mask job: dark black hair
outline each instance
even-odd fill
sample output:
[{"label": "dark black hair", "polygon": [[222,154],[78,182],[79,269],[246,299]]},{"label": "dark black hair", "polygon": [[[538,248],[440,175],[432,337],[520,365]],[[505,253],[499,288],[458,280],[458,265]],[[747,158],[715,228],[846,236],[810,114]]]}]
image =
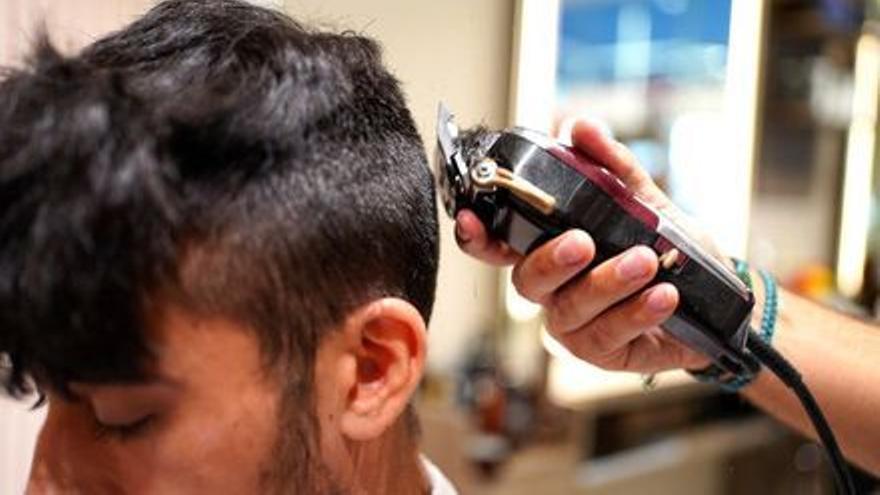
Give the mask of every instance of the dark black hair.
[{"label": "dark black hair", "polygon": [[155,304],[170,300],[202,313],[233,318],[256,331],[268,363],[282,359],[309,380],[319,339],[358,305],[389,294],[408,299],[429,319],[434,297],[438,256],[438,232],[432,181],[419,137],[398,82],[383,66],[376,42],[352,33],[337,34],[310,30],[282,14],[235,0],[172,0],[161,3],[131,25],[96,42],[74,56],[62,56],[42,37],[25,68],[7,71],[0,85],[0,368],[6,369],[2,384],[15,396],[29,392],[32,379],[63,391],[71,381],[114,382],[139,379],[150,353],[144,331]]}]

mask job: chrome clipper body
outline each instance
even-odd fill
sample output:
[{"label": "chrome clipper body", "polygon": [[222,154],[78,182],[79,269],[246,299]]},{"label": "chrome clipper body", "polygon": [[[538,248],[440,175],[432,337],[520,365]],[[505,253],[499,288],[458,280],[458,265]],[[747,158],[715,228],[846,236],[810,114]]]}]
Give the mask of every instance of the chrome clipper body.
[{"label": "chrome clipper body", "polygon": [[448,109],[441,104],[438,112],[437,133],[438,145],[436,166],[439,186],[447,212],[453,217],[463,208],[474,211],[493,237],[504,241],[519,253],[526,253],[568,229],[581,228],[593,237],[598,252],[590,268],[636,245],[650,246],[657,254],[662,264],[654,282],[669,282],[676,286],[680,294],[680,302],[675,314],[661,326],[688,346],[706,355],[727,372],[740,376],[752,376],[760,367],[745,350],[754,300],[751,291],[728,267],[707,253],[681,229],[661,213],[642,201],[621,181],[606,169],[577,150],[560,144],[540,133],[521,128],[500,131],[484,156],[469,164],[461,149],[458,130]]}]

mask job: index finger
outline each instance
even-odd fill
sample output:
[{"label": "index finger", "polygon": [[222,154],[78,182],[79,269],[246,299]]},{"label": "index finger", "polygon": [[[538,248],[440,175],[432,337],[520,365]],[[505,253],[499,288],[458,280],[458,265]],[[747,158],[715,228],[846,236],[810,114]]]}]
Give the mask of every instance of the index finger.
[{"label": "index finger", "polygon": [[648,173],[640,166],[634,154],[622,144],[605,134],[599,126],[583,119],[574,124],[571,137],[573,145],[580,150],[596,160],[624,182],[628,187],[654,201],[662,203],[665,197],[655,184]]}]

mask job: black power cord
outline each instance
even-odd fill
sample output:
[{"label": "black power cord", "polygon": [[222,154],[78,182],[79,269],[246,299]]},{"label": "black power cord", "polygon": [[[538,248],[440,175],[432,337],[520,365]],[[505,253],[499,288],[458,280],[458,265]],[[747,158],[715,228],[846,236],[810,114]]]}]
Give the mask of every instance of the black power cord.
[{"label": "black power cord", "polygon": [[857,495],[850,471],[832,430],[815,399],[804,382],[799,372],[777,351],[764,341],[755,332],[750,332],[746,347],[752,355],[794,392],[802,404],[818,435],[824,446],[832,467],[838,492],[847,495]]}]

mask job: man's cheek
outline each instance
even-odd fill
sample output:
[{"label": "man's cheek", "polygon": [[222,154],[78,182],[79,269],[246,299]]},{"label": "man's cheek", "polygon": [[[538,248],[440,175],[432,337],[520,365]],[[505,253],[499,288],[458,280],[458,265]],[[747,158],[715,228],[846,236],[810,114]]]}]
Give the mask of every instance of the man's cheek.
[{"label": "man's cheek", "polygon": [[245,394],[240,401],[232,401],[224,407],[196,409],[178,418],[157,435],[153,443],[143,445],[144,466],[152,466],[147,474],[150,479],[143,481],[154,488],[151,492],[158,493],[188,492],[201,493],[255,493],[274,443],[277,427],[273,404],[267,403]]}]

